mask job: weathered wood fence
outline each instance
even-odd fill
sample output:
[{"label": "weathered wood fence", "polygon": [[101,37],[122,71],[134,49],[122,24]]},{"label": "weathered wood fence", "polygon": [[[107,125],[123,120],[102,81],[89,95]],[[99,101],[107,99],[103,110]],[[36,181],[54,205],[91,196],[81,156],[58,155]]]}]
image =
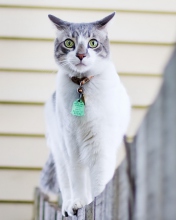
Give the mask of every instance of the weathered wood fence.
[{"label": "weathered wood fence", "polygon": [[39,190],[36,191],[35,209],[35,220],[59,220],[63,219],[82,220],[176,220],[176,51],[175,51],[166,68],[162,87],[156,100],[151,106],[132,143],[126,143],[126,149],[127,155],[125,159],[116,171],[113,179],[107,186],[104,192],[95,199],[94,202],[84,208],[79,210],[77,216],[73,217],[62,217],[59,209],[48,202],[47,197],[41,194]]}]

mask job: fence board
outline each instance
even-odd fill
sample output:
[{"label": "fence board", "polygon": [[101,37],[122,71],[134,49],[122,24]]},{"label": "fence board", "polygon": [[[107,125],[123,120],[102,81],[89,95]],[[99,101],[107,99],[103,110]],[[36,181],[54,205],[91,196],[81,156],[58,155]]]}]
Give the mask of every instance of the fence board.
[{"label": "fence board", "polygon": [[146,174],[148,178],[147,179],[147,201],[148,199],[147,206],[147,212],[148,214],[147,219],[162,219],[161,212],[161,205],[159,201],[161,201],[161,190],[162,184],[161,180],[162,170],[162,161],[160,157],[161,157],[162,136],[161,129],[159,129],[163,126],[162,123],[162,100],[159,96],[156,103],[155,101],[155,103],[151,108],[149,113],[146,118],[146,125],[147,139],[145,140],[147,144],[147,155],[146,153],[147,161],[147,167]]},{"label": "fence board", "polygon": [[50,206],[52,205],[47,201],[45,201],[44,204],[44,220],[55,220],[56,212],[55,207],[54,206]]},{"label": "fence board", "polygon": [[56,220],[62,220],[62,214],[60,210],[58,210],[57,213]]},{"label": "fence board", "polygon": [[34,205],[34,220],[39,220],[40,212],[39,214],[40,206],[39,208],[40,202],[40,192],[39,188],[36,188],[35,190]]},{"label": "fence board", "polygon": [[94,200],[93,202],[89,204],[89,205],[85,207],[85,219],[88,220],[94,220],[95,219],[95,215],[94,208],[95,205]]},{"label": "fence board", "polygon": [[126,181],[127,175],[126,171],[127,165],[126,160],[122,162],[122,163],[119,167],[114,176],[112,180],[107,186],[107,187],[105,191],[105,215],[104,219],[109,220],[117,219],[120,220],[127,220],[129,219],[128,212],[128,206],[129,198],[128,200],[129,194],[129,189],[127,183],[127,179]]},{"label": "fence board", "polygon": [[176,152],[175,148],[176,138],[176,104],[174,96],[176,92],[176,61],[176,54],[175,54],[168,65],[165,72],[164,82],[160,92],[156,100],[150,109],[138,132],[136,147],[137,154],[136,177],[136,195],[135,214],[134,219],[142,219],[146,220],[155,219],[161,220],[162,219],[174,219],[176,215],[176,212],[173,205],[176,201],[176,192],[173,190],[176,184],[176,178],[174,174],[174,171],[176,167]]},{"label": "fence board", "polygon": [[40,215],[39,220],[44,220],[44,202],[43,197],[40,197],[40,204],[39,202],[40,206]]},{"label": "fence board", "polygon": [[165,103],[163,107],[163,115],[164,113],[163,122],[164,125],[163,130],[163,147],[162,145],[164,163],[163,168],[163,174],[162,178],[163,184],[163,192],[165,196],[163,198],[163,207],[164,209],[163,218],[166,219],[170,220],[176,217],[176,211],[175,207],[176,201],[176,192],[175,188],[176,184],[176,177],[175,173],[176,167],[176,101],[175,97],[176,91],[176,50],[175,53],[172,58],[170,62],[167,66],[166,71],[164,78],[163,93],[163,99]]},{"label": "fence board", "polygon": [[85,208],[81,208],[83,209],[79,209],[77,215],[77,220],[84,220],[85,218]]},{"label": "fence board", "polygon": [[99,219],[102,220],[103,218],[103,208],[104,196],[103,198],[104,194],[102,192],[100,195],[95,198],[95,211],[96,209],[95,214],[95,219]]}]

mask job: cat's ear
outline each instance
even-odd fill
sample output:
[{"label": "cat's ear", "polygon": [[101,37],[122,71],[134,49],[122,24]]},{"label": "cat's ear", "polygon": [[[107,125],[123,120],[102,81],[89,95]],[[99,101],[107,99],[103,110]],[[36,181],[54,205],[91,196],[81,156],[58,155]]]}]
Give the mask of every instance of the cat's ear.
[{"label": "cat's ear", "polygon": [[95,22],[94,24],[96,25],[98,29],[106,29],[108,24],[113,17],[115,16],[116,12],[114,12],[104,18]]},{"label": "cat's ear", "polygon": [[70,27],[70,23],[62,20],[54,16],[49,14],[48,16],[49,18],[54,24],[57,28],[57,29],[62,30],[66,29],[69,25]]}]

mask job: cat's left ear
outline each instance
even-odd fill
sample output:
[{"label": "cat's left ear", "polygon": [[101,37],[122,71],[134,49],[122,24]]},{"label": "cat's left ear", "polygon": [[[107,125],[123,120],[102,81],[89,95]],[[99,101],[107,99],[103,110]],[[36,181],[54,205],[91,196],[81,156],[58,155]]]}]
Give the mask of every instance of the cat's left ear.
[{"label": "cat's left ear", "polygon": [[96,25],[98,29],[106,29],[108,25],[108,24],[113,17],[115,16],[116,12],[114,12],[104,18],[100,20],[95,22],[94,24]]}]

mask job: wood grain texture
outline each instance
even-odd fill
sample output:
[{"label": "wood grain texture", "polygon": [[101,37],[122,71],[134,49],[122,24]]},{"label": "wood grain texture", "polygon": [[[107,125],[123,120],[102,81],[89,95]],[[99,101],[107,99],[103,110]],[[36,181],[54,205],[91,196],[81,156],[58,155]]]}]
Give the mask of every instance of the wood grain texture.
[{"label": "wood grain texture", "polygon": [[40,214],[39,220],[44,220],[45,211],[44,210],[45,207],[44,202],[45,204],[43,197],[44,196],[40,196],[40,204],[39,202],[40,206],[40,210],[39,214]]},{"label": "wood grain texture", "polygon": [[56,220],[62,220],[62,214],[60,210],[58,210],[57,213]]},{"label": "wood grain texture", "polygon": [[173,204],[175,203],[176,197],[175,187],[176,181],[175,173],[176,163],[176,152],[175,148],[176,138],[176,101],[174,95],[176,92],[176,51],[167,66],[165,72],[163,85],[156,100],[149,110],[137,134],[135,147],[136,149],[136,168],[135,170],[136,174],[135,185],[136,183],[134,218],[135,220],[146,219],[146,220],[155,219],[159,220],[164,219],[175,219],[176,215],[176,211]]},{"label": "wood grain texture", "polygon": [[102,220],[103,219],[104,211],[104,206],[103,208],[104,200],[104,193],[101,193],[100,195],[95,198],[95,219],[99,219]]},{"label": "wood grain texture", "polygon": [[85,219],[88,220],[94,220],[95,218],[95,203],[93,200],[93,202],[86,206],[85,209]]},{"label": "wood grain texture", "polygon": [[34,202],[34,220],[39,220],[40,214],[40,210],[39,212],[40,208],[40,192],[39,188],[37,188],[35,189]]},{"label": "wood grain texture", "polygon": [[83,209],[79,209],[77,213],[77,220],[84,220],[85,218],[85,208],[81,208]]},{"label": "wood grain texture", "polygon": [[111,220],[115,219],[118,220],[128,220],[129,218],[128,204],[129,202],[129,191],[127,179],[127,163],[125,159],[118,168],[113,178],[109,184],[108,184],[106,189],[105,190],[105,215],[104,219]]},{"label": "wood grain texture", "polygon": [[176,140],[176,100],[174,94],[176,94],[176,49],[175,52],[172,57],[166,68],[165,72],[163,90],[163,98],[165,105],[164,103],[163,110],[163,122],[165,126],[163,128],[163,143],[162,147],[163,155],[163,163],[164,161],[162,173],[163,172],[162,178],[163,182],[163,188],[162,192],[163,192],[165,196],[163,196],[162,202],[164,209],[162,213],[163,215],[163,219],[167,219],[170,220],[176,217],[176,210],[174,205],[176,202],[176,189],[175,191],[176,179],[175,171],[176,167],[176,146],[175,148]]}]

